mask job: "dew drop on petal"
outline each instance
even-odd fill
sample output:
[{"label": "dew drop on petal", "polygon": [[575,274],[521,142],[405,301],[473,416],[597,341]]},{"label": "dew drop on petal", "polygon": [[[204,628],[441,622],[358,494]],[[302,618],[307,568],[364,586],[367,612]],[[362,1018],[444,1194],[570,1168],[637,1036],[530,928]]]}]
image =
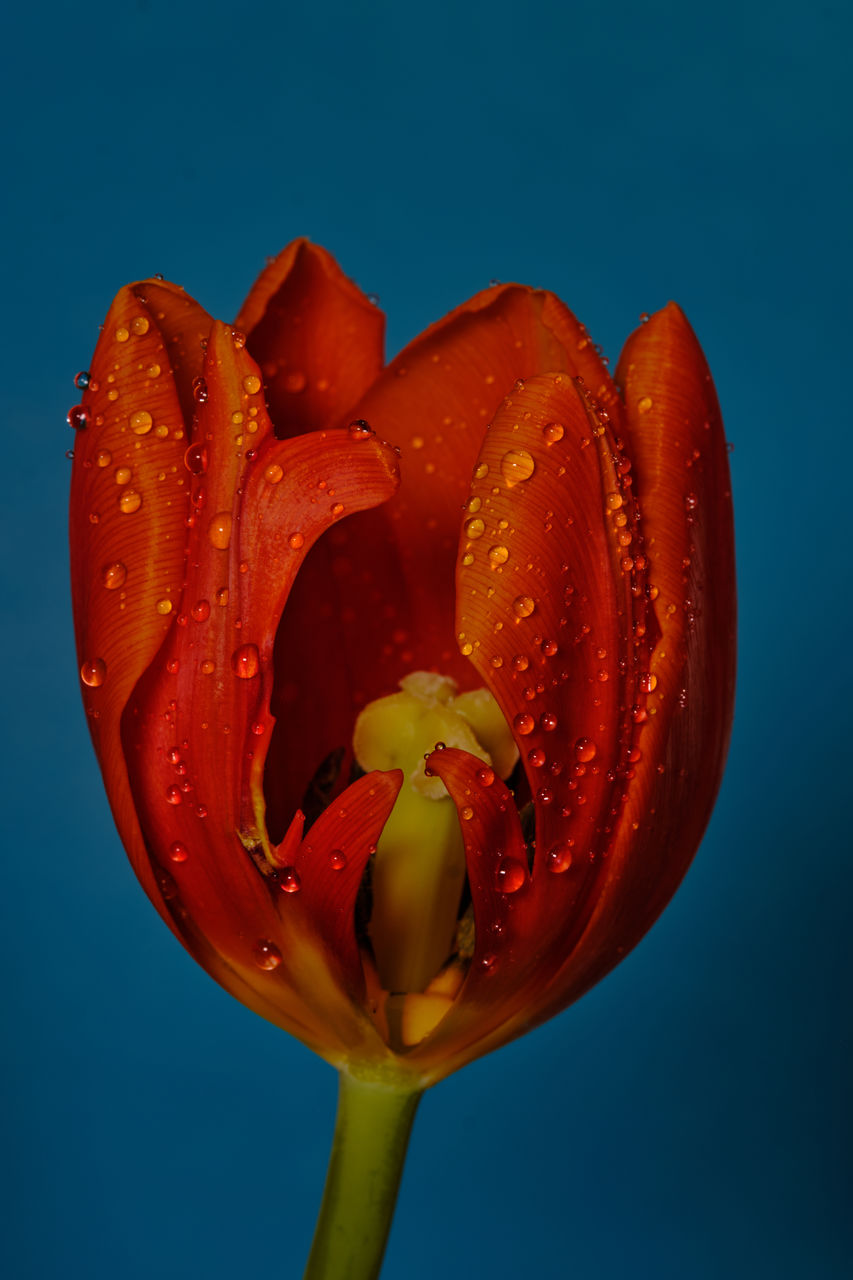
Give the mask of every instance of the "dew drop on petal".
[{"label": "dew drop on petal", "polygon": [[137,435],[144,435],[151,431],[153,424],[153,419],[151,414],[145,410],[139,410],[132,414],[129,420],[130,430]]},{"label": "dew drop on petal", "polygon": [[277,463],[274,462],[267,465],[264,470],[264,478],[266,482],[272,485],[279,483],[284,474],[283,468]]},{"label": "dew drop on petal", "polygon": [[568,842],[561,842],[552,846],[548,851],[546,865],[550,871],[559,874],[563,873],[570,868],[572,861],[572,850]]},{"label": "dew drop on petal", "polygon": [[177,863],[181,863],[187,860],[189,852],[186,846],[181,841],[175,841],[169,846],[168,855],[171,861]]},{"label": "dew drop on petal", "polygon": [[575,743],[574,750],[575,756],[578,761],[585,764],[595,758],[597,751],[596,745],[591,739],[584,737],[579,737]]},{"label": "dew drop on petal", "polygon": [[291,866],[285,866],[280,869],[278,882],[280,890],[285,893],[291,894],[299,892],[301,888],[301,879],[296,869]]},{"label": "dew drop on petal", "polygon": [[84,390],[89,386],[90,380],[90,375],[88,371],[82,371],[77,373],[74,379],[74,384],[77,389]]},{"label": "dew drop on petal", "polygon": [[494,568],[501,566],[509,559],[509,552],[507,547],[501,544],[497,544],[489,548],[488,556],[490,565]]},{"label": "dew drop on petal", "polygon": [[257,394],[261,388],[261,380],[256,374],[250,374],[243,378],[243,387],[247,394],[252,395]]},{"label": "dew drop on petal", "polygon": [[107,669],[105,661],[100,658],[97,658],[85,661],[81,664],[80,673],[83,683],[92,688],[98,687],[102,685],[106,679]]},{"label": "dew drop on petal", "polygon": [[535,470],[535,461],[531,454],[525,449],[511,449],[503,456],[500,466],[501,472],[508,487],[512,487],[516,484],[526,481],[532,476]]},{"label": "dew drop on petal", "polygon": [[88,414],[85,406],[81,405],[75,405],[67,413],[66,420],[69,426],[76,430],[81,430],[86,428],[88,424]]},{"label": "dew drop on petal", "polygon": [[498,865],[495,874],[495,888],[500,892],[507,894],[515,893],[523,887],[527,880],[528,873],[524,864],[517,859],[510,856],[504,856]]},{"label": "dew drop on petal", "polygon": [[652,408],[653,402],[651,396],[644,396],[637,401],[637,409],[640,414],[646,413]]},{"label": "dew drop on petal", "polygon": [[142,504],[142,497],[139,492],[131,489],[127,489],[122,492],[119,499],[119,506],[121,511],[126,514],[132,514],[139,510]]},{"label": "dew drop on petal", "polygon": [[535,725],[535,720],[531,714],[523,712],[515,715],[513,721],[513,725],[517,733],[525,737],[534,731]]},{"label": "dew drop on petal", "polygon": [[182,804],[182,794],[178,785],[172,783],[166,790],[166,799],[169,804],[176,806]]},{"label": "dew drop on petal", "polygon": [[282,955],[278,948],[270,940],[262,939],[256,943],[253,951],[254,961],[257,967],[262,970],[271,971],[277,968],[282,963]]},{"label": "dew drop on petal", "polygon": [[232,668],[236,676],[241,679],[250,679],[256,676],[260,668],[259,652],[256,645],[249,643],[238,647],[232,655],[231,662]]},{"label": "dew drop on petal", "polygon": [[301,548],[304,544],[305,539],[303,534],[297,531],[293,531],[288,537],[288,544],[292,549],[297,550]]},{"label": "dew drop on petal", "polygon": [[464,529],[466,536],[471,540],[475,540],[481,537],[485,530],[485,524],[481,517],[474,517],[465,521]]},{"label": "dew drop on petal", "polygon": [[347,861],[345,855],[341,849],[335,848],[330,851],[329,856],[329,863],[333,870],[338,871],[345,869]]},{"label": "dew drop on petal", "polygon": [[206,447],[197,442],[190,445],[185,452],[184,459],[184,465],[191,474],[196,475],[200,475],[206,472],[208,461],[208,453]]},{"label": "dew drop on petal", "polygon": [[475,776],[478,784],[483,787],[488,787],[492,786],[495,780],[495,774],[493,769],[489,766],[484,766],[477,770]]},{"label": "dew drop on petal", "polygon": [[513,609],[517,617],[522,618],[528,617],[535,611],[535,603],[533,599],[526,595],[517,596],[513,603]]},{"label": "dew drop on petal", "polygon": [[208,527],[208,539],[213,547],[219,549],[227,549],[230,544],[232,529],[232,514],[227,511],[220,511],[211,517]]},{"label": "dew drop on petal", "polygon": [[553,422],[547,424],[543,427],[542,432],[547,445],[551,445],[561,440],[564,435],[564,428],[562,424]]},{"label": "dew drop on petal", "polygon": [[121,561],[116,561],[103,566],[101,572],[101,581],[104,587],[111,590],[119,588],[124,584],[127,574],[126,566]]}]

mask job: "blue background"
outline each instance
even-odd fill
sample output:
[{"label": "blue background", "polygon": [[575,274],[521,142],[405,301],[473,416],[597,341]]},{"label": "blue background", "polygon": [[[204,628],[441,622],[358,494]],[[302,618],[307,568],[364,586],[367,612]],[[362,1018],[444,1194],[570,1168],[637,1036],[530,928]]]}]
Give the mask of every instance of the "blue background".
[{"label": "blue background", "polygon": [[711,828],[684,886],[654,931],[614,974],[568,1013],[427,1094],[418,1119],[386,1265],[387,1280],[480,1275],[621,1278],[842,1277],[849,1261],[847,1085],[851,1044],[846,976],[852,880],[845,803],[850,747],[849,373],[851,200],[848,6],[834,3],[569,3],[292,4],[132,1],[23,7],[4,20],[4,171],[13,186],[4,216],[4,572],[6,734],[4,887],[0,903],[6,1037],[2,1063],[7,1274],[22,1278],[300,1277],[319,1201],[333,1122],[336,1078],[319,1060],[228,998],[178,948],[136,887],[112,826],[79,703],[66,578],[67,411],[112,295],[121,283],[158,271],[182,283],[214,314],[231,317],[266,256],[300,233],[326,246],[388,312],[390,351],[494,277],[554,288],[614,358],[639,314],[677,298],[695,326],[715,374],[731,440],[739,545],[741,652],[738,710],[728,772]]}]

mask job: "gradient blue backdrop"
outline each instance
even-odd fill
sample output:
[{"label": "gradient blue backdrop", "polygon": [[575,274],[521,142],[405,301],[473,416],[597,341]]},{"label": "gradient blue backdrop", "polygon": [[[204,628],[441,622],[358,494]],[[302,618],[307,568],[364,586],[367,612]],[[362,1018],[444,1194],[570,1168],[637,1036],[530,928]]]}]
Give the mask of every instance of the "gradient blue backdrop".
[{"label": "gradient blue backdrop", "polygon": [[849,1020],[845,986],[852,887],[846,809],[850,717],[849,382],[850,299],[849,6],[838,3],[586,3],[247,3],[99,2],[22,7],[4,20],[3,169],[12,186],[4,216],[4,612],[6,616],[4,814],[2,1115],[9,1133],[0,1201],[10,1220],[0,1236],[11,1280],[299,1277],[318,1205],[333,1120],[335,1076],[323,1063],[225,996],[179,949],[136,887],[111,824],[79,701],[66,580],[67,411],[116,287],[157,271],[184,284],[214,314],[231,317],[266,256],[300,233],[325,245],[388,312],[390,351],[494,277],[548,286],[560,293],[614,358],[640,313],[677,298],[696,327],[715,374],[731,440],[739,542],[741,656],[738,710],[727,777],[709,833],[683,888],[649,938],[595,991],[553,1023],[441,1085],[421,1106],[386,1266],[387,1280],[516,1276],[674,1280],[840,1277],[847,1273]]}]

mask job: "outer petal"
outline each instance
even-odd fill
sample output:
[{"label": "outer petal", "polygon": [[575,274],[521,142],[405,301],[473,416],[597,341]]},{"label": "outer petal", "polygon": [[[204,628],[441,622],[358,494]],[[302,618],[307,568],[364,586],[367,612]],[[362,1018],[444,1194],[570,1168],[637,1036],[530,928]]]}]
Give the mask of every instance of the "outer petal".
[{"label": "outer petal", "polygon": [[157,602],[179,596],[184,575],[188,478],[181,463],[187,445],[185,411],[192,402],[192,380],[201,370],[203,355],[201,340],[210,327],[210,317],[176,286],[147,282],[122,289],[112,304],[97,345],[82,406],[87,425],[76,434],[70,505],[70,533],[72,596],[85,707],[116,823],[134,868],[164,918],[172,921],[147,861],[128,786],[126,766],[119,743],[120,718],[131,691],[161,645],[170,624]]},{"label": "outer petal", "polygon": [[330,254],[302,238],[290,244],[267,267],[253,287],[237,319],[236,327],[246,333],[250,353],[261,367],[265,383],[267,404],[278,437],[284,438],[339,424],[344,416],[378,376],[383,366],[384,316],[342,272]]},{"label": "outer petal", "polygon": [[509,284],[480,293],[416,339],[395,360],[352,412],[402,448],[403,485],[392,501],[335,529],[313,552],[294,588],[292,615],[284,617],[278,643],[300,670],[316,671],[319,678],[302,686],[285,672],[275,691],[274,705],[280,717],[293,716],[307,727],[301,747],[286,759],[294,785],[289,804],[297,804],[313,771],[328,753],[351,742],[352,708],[394,690],[401,676],[415,669],[437,669],[455,677],[463,688],[473,686],[474,674],[454,643],[454,575],[461,511],[487,424],[515,379],[549,368],[580,375],[619,410],[617,393],[585,330],[553,295]]},{"label": "outer petal", "polygon": [[[274,439],[264,407],[257,367],[226,326],[214,324],[208,344],[194,442],[185,459],[192,485],[186,573],[181,596],[175,600],[168,638],[135,689],[123,717],[122,742],[154,876],[169,872],[175,887],[168,905],[190,950],[211,947],[241,985],[241,998],[330,1056],[343,1053],[376,1036],[371,1023],[353,1008],[337,962],[326,954],[303,909],[287,913],[266,840],[261,781],[272,722],[268,713],[273,641],[278,617],[304,554],[321,532],[346,512],[386,497],[396,486],[396,456],[368,434],[323,433],[282,442]],[[381,804],[373,820],[384,822]]]},{"label": "outer petal", "polygon": [[705,830],[722,776],[733,714],[736,648],[736,603],[732,507],[727,451],[718,401],[705,357],[682,311],[671,303],[630,337],[617,369],[627,407],[627,430],[649,559],[649,578],[662,631],[650,665],[656,684],[648,699],[648,722],[643,731],[642,755],[629,791],[600,904],[541,1014],[545,1018],[597,982],[649,928],[677,888]]}]

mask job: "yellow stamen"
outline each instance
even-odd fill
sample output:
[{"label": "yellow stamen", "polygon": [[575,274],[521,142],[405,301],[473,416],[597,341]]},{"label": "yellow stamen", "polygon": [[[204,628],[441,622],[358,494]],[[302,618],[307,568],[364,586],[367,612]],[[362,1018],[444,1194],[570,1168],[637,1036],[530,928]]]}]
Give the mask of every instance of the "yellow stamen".
[{"label": "yellow stamen", "polygon": [[449,678],[426,672],[415,672],[400,681],[400,691],[365,706],[356,723],[353,742],[355,758],[364,770],[402,768],[406,779],[378,844],[372,877],[373,907],[370,930],[380,981],[389,992],[424,992],[451,952],[466,869],[462,838],[455,808],[441,780],[424,774],[424,757],[439,742],[471,752],[506,778],[519,757],[509,729],[491,694],[485,688],[456,696],[456,683]]}]

